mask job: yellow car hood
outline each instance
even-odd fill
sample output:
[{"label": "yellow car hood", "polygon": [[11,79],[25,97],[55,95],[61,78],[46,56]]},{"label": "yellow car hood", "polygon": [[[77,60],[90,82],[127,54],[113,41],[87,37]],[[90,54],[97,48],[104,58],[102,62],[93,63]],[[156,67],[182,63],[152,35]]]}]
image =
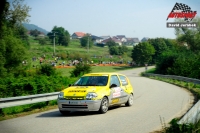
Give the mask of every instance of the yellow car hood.
[{"label": "yellow car hood", "polygon": [[63,89],[64,95],[64,97],[81,97],[86,96],[88,92],[96,92],[101,89],[103,88],[99,86],[98,87],[94,86],[72,86],[68,88],[67,87],[64,91]]}]

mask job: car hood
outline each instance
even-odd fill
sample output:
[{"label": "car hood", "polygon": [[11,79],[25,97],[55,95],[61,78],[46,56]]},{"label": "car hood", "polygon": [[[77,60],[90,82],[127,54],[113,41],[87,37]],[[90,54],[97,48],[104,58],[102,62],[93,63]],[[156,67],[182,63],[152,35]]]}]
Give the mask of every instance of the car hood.
[{"label": "car hood", "polygon": [[102,87],[98,86],[99,87],[93,86],[72,86],[70,87],[69,87],[64,90],[63,89],[64,95],[64,97],[82,97],[86,96],[88,92],[96,92],[104,87],[100,86]]}]

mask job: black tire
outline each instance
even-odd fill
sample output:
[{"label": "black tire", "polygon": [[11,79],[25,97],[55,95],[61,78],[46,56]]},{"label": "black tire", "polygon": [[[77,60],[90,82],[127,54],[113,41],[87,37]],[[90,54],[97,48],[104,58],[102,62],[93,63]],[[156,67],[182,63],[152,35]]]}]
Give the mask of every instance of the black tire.
[{"label": "black tire", "polygon": [[107,112],[108,111],[108,107],[109,103],[107,98],[106,97],[102,97],[104,98],[102,99],[99,111],[99,113],[103,114]]},{"label": "black tire", "polygon": [[128,99],[128,101],[124,104],[127,106],[132,106],[133,104],[133,94],[131,94]]},{"label": "black tire", "polygon": [[72,111],[63,111],[59,110],[62,115],[66,115],[70,113]]}]

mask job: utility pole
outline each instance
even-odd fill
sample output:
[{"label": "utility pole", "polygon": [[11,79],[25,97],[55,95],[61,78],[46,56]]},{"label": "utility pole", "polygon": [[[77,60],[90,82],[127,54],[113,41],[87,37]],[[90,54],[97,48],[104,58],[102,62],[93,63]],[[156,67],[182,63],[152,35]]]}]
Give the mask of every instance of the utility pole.
[{"label": "utility pole", "polygon": [[89,53],[89,35],[88,38],[88,48],[87,52]]},{"label": "utility pole", "polygon": [[54,53],[53,53],[55,57],[55,31],[54,34],[53,37],[54,35],[54,41],[53,39],[54,45]]}]

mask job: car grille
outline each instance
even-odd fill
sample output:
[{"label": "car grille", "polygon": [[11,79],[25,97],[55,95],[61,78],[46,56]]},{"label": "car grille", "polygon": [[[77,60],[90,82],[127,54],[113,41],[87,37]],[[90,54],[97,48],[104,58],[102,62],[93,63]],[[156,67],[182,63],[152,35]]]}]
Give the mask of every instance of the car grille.
[{"label": "car grille", "polygon": [[68,96],[64,98],[67,100],[84,100],[84,99],[83,95],[82,97],[77,97],[79,96],[76,97],[72,96]]},{"label": "car grille", "polygon": [[80,108],[87,109],[89,107],[86,105],[76,105],[66,104],[62,104],[62,108]]}]

